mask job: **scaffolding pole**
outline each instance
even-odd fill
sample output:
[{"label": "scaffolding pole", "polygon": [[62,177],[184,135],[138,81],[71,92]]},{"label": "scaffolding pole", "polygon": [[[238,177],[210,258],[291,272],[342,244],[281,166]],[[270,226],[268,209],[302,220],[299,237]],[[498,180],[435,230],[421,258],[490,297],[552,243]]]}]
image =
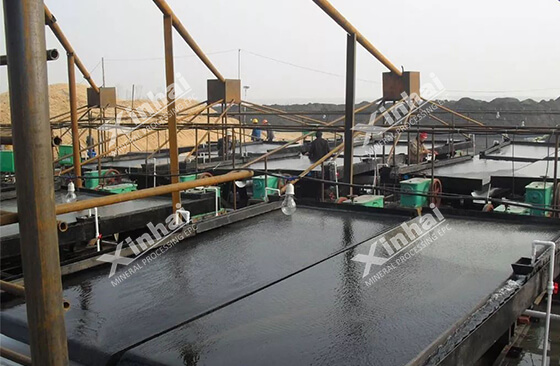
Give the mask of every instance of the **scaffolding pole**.
[{"label": "scaffolding pole", "polygon": [[62,304],[62,291],[55,207],[50,125],[49,116],[47,69],[45,60],[46,46],[44,21],[45,13],[42,0],[22,0],[18,1],[4,1],[4,16],[8,61],[8,71],[12,126],[16,169],[17,209],[18,208],[20,240],[31,354],[34,365],[68,365],[67,341]]}]

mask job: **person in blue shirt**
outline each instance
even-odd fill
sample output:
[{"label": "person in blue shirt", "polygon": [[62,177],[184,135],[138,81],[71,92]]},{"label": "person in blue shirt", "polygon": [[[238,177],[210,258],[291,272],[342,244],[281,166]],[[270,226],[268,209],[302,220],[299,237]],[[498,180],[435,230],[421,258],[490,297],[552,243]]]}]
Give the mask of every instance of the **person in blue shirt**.
[{"label": "person in blue shirt", "polygon": [[257,120],[256,118],[252,120],[253,125],[255,125],[255,126],[252,131],[251,138],[252,141],[262,141],[262,137],[261,136],[262,132],[260,128],[258,126],[258,118]]}]

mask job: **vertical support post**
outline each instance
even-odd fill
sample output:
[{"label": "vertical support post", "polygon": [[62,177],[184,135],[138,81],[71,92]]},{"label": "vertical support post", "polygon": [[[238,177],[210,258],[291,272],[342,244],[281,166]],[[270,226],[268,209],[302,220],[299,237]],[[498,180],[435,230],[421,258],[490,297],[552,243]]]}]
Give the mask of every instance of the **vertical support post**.
[{"label": "vertical support post", "polygon": [[82,187],[82,180],[80,177],[82,176],[81,163],[80,144],[77,109],[77,96],[75,72],[75,57],[73,53],[67,53],[68,66],[69,95],[70,107],[71,127],[72,133],[73,155],[74,173],[76,176],[76,187]]},{"label": "vertical support post", "polygon": [[[354,108],[355,102],[356,59],[356,34],[348,34],[347,43],[346,97],[345,114],[344,149],[344,173],[343,182],[351,184],[353,183],[353,131],[355,116]],[[343,190],[351,195],[353,192],[352,186],[347,189]]]},{"label": "vertical support post", "polygon": [[18,1],[4,1],[4,15],[8,69],[13,141],[15,154],[17,201],[19,219],[20,237],[31,354],[34,365],[68,365],[68,354],[62,302],[62,290],[55,207],[49,113],[47,70],[45,56],[46,51],[44,6],[42,0],[22,0]]},{"label": "vertical support post", "polygon": [[211,133],[212,131],[210,125],[210,107],[207,111],[206,116],[207,114],[208,136],[207,146],[208,158],[208,162],[210,162],[212,161],[211,150]]},{"label": "vertical support post", "polygon": [[264,171],[265,169],[264,183],[265,191],[268,186],[268,157],[265,156],[264,161]]},{"label": "vertical support post", "polygon": [[[173,21],[172,17],[168,15],[164,15],[164,32],[165,54],[166,90],[168,106],[167,104],[168,121],[169,141],[170,171],[172,183],[179,183],[179,178],[178,144],[177,133],[177,127],[175,109],[174,74],[173,48],[172,33],[173,27],[172,23]],[[173,212],[176,212],[177,209],[181,207],[180,192],[172,192]]]},{"label": "vertical support post", "polygon": [[198,127],[196,127],[195,130],[195,147],[194,145],[195,151],[195,172],[199,173],[198,172],[199,168],[198,164],[200,163],[198,162],[199,156],[199,146],[198,131]]},{"label": "vertical support post", "polygon": [[[324,184],[325,177],[325,173],[324,162],[322,162],[321,165],[321,180],[322,178],[323,182],[321,182],[321,202],[324,202],[325,200],[325,182]],[[335,140],[336,142],[336,137]]]},{"label": "vertical support post", "polygon": [[[557,195],[559,191],[558,186],[558,168],[559,158],[560,140],[560,136],[557,131],[556,133],[555,140],[555,146],[554,169],[554,176],[553,180],[554,184],[553,189],[553,207],[556,209],[560,209],[560,207],[558,206],[554,207],[554,203],[559,202],[559,199]],[[560,213],[555,214],[559,217],[560,217]]]},{"label": "vertical support post", "polygon": [[434,153],[435,149],[435,131],[433,127],[431,132],[432,134],[432,144],[431,149],[432,153],[431,162],[431,187],[433,187],[434,180],[435,162],[435,157]]}]

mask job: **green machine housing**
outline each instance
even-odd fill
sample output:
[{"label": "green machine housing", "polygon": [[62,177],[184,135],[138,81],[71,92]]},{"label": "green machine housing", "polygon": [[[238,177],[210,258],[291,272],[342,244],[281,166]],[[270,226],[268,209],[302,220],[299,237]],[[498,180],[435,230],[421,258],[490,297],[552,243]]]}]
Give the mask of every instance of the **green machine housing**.
[{"label": "green machine housing", "polygon": [[427,206],[428,202],[428,197],[415,194],[413,193],[419,193],[425,195],[429,194],[429,191],[431,183],[431,179],[427,178],[413,178],[400,182],[401,192],[401,206],[409,208],[415,208]]},{"label": "green machine housing", "polygon": [[530,209],[530,214],[536,216],[546,216],[551,212],[543,209],[545,208],[550,208],[552,204],[553,190],[553,182],[532,182],[524,188],[526,189],[525,196],[525,203],[535,206],[544,208],[542,209]]},{"label": "green machine housing", "polygon": [[267,176],[267,181],[265,186],[265,175],[253,177],[253,199],[259,199],[264,200],[266,194],[265,187],[271,188],[278,189],[278,178],[273,176]]},{"label": "green machine housing", "polygon": [[352,202],[351,200],[345,201],[343,202],[346,204],[351,204],[363,206],[368,207],[383,208],[384,206],[384,196],[380,195],[363,195],[356,197]]}]

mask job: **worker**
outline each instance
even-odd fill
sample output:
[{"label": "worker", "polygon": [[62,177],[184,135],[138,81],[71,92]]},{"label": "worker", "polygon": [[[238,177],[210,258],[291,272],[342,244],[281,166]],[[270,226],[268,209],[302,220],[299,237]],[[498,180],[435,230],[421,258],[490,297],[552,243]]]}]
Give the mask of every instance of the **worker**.
[{"label": "worker", "polygon": [[409,147],[408,156],[409,154],[409,163],[413,164],[417,164],[423,162],[426,158],[428,154],[432,153],[432,150],[427,149],[424,143],[428,139],[428,134],[425,132],[421,132],[415,139],[410,142]]},{"label": "worker", "polygon": [[309,159],[313,162],[317,161],[330,152],[330,149],[327,141],[322,138],[323,133],[319,130],[316,134],[316,138],[311,144],[310,149],[308,155]]},{"label": "worker", "polygon": [[262,141],[261,134],[262,131],[261,130],[258,126],[258,118],[257,120],[256,118],[252,120],[253,125],[255,126],[252,131],[251,138],[252,141]]},{"label": "worker", "polygon": [[264,127],[267,134],[267,142],[273,142],[274,138],[274,132],[266,119],[264,119],[263,122]]},{"label": "worker", "polygon": [[228,129],[226,133],[225,144],[224,143],[224,139],[220,138],[217,143],[218,155],[221,157],[225,156],[224,155],[224,150],[226,154],[226,158],[230,158],[233,145],[232,135],[232,131]]},{"label": "worker", "polygon": [[96,143],[95,142],[94,138],[90,135],[86,136],[86,146],[88,147],[87,152],[87,156],[88,158],[92,158],[96,156],[96,152],[94,147],[92,146]]}]

